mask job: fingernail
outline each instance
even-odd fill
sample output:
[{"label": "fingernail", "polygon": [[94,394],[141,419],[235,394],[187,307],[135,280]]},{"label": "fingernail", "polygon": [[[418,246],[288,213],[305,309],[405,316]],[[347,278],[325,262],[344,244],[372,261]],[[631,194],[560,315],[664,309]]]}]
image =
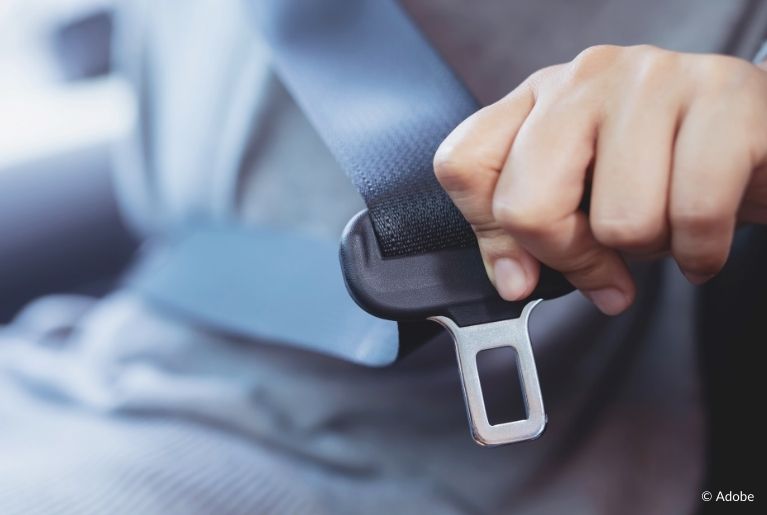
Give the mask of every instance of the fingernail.
[{"label": "fingernail", "polygon": [[602,289],[584,291],[583,294],[590,300],[604,313],[608,315],[615,315],[620,313],[628,307],[630,300],[623,292],[615,288],[606,288]]},{"label": "fingernail", "polygon": [[494,265],[494,272],[496,287],[501,297],[508,301],[518,300],[524,295],[527,289],[527,275],[524,269],[518,261],[510,258],[499,258]]},{"label": "fingernail", "polygon": [[683,272],[688,281],[695,285],[700,285],[708,281],[715,276],[712,274],[700,274],[689,272]]}]

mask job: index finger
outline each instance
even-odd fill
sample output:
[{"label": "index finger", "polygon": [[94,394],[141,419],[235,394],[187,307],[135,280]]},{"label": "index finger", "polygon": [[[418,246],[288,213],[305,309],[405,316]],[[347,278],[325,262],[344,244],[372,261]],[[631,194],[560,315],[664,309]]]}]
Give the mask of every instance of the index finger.
[{"label": "index finger", "polygon": [[539,263],[496,223],[492,211],[492,200],[500,172],[504,164],[517,132],[534,105],[534,94],[527,82],[497,102],[480,110],[463,122],[446,138],[435,155],[434,166],[437,179],[473,228],[477,238],[488,277],[498,290],[500,295],[507,300],[517,300],[528,296],[537,283],[539,272]]}]

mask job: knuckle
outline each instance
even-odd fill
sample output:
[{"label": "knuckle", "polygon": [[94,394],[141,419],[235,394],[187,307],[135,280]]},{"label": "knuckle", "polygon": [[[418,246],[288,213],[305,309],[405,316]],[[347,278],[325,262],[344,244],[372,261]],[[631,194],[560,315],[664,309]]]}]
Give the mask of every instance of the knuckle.
[{"label": "knuckle", "polygon": [[548,216],[544,209],[534,205],[519,203],[510,203],[496,199],[493,203],[493,217],[499,225],[512,234],[520,234],[534,237],[546,234],[549,224]]},{"label": "knuckle", "polygon": [[637,73],[636,80],[640,87],[645,86],[653,89],[666,84],[670,77],[676,73],[676,69],[678,65],[678,54],[648,45],[643,45],[635,50],[639,64]]},{"label": "knuckle", "polygon": [[594,236],[598,242],[605,246],[614,248],[632,250],[647,250],[657,246],[664,233],[664,223],[649,217],[635,217],[621,220],[609,217],[598,216],[591,219],[591,226]]},{"label": "knuckle", "polygon": [[661,65],[669,61],[671,56],[675,53],[650,44],[638,44],[624,47],[624,56],[631,61],[639,64],[643,66],[654,66]]},{"label": "knuckle", "polygon": [[560,267],[562,272],[577,278],[577,281],[583,284],[595,284],[604,279],[606,257],[605,250],[598,247],[595,247],[587,251],[572,257],[567,263]]},{"label": "knuckle", "polygon": [[707,205],[699,202],[677,207],[672,209],[669,215],[671,224],[675,232],[682,231],[692,236],[704,236],[723,227],[728,222],[730,217],[715,206],[711,205]]},{"label": "knuckle", "polygon": [[548,66],[540,69],[539,69],[531,74],[524,82],[523,85],[531,88],[535,91],[540,88],[541,85],[557,75],[566,65],[562,64]]},{"label": "knuckle", "polygon": [[574,61],[581,65],[600,64],[615,57],[620,52],[622,48],[616,45],[602,44],[589,47],[579,53],[576,57]]},{"label": "knuckle", "polygon": [[460,151],[456,146],[448,144],[443,144],[438,149],[433,160],[433,166],[434,172],[439,183],[447,190],[464,190],[471,187],[474,166],[472,165],[471,160],[465,153]]},{"label": "knuckle", "polygon": [[570,63],[570,71],[571,79],[578,81],[590,78],[614,61],[614,60],[621,51],[621,47],[613,45],[597,45],[585,49],[578,54]]},{"label": "knuckle", "polygon": [[659,47],[649,44],[643,43],[645,44],[640,44],[634,45],[627,47],[628,51],[641,55],[654,55],[664,53],[665,51]]},{"label": "knuckle", "polygon": [[506,257],[518,257],[520,252],[520,248],[514,239],[505,231],[496,225],[495,227],[479,227],[473,225],[480,251],[486,262],[491,263],[499,258]]}]

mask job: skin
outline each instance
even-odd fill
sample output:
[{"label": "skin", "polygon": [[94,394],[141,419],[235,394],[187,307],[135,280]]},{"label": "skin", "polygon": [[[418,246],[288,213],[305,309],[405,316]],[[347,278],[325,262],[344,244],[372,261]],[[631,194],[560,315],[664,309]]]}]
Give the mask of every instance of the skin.
[{"label": "skin", "polygon": [[[720,55],[679,53],[645,45],[628,47],[600,46],[588,48],[570,62],[539,70],[504,98],[470,116],[444,140],[434,159],[436,177],[474,229],[489,277],[503,298],[516,301],[530,295],[538,281],[541,262],[559,271],[603,312],[615,316],[634,302],[636,287],[625,260],[671,255],[690,282],[700,285],[716,275],[726,262],[737,223],[767,223],[767,70],[740,59]],[[588,215],[578,208],[589,187],[591,204]]]}]

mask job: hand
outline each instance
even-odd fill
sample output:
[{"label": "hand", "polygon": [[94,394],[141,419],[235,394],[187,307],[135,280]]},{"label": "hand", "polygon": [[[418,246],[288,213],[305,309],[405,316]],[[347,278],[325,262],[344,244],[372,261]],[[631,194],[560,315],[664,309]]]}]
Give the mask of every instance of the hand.
[{"label": "hand", "polygon": [[[767,72],[748,62],[727,56],[677,53],[648,46],[625,47],[600,46],[587,49],[569,63],[542,69],[501,100],[477,112],[453,131],[440,147],[434,161],[436,177],[475,230],[488,275],[504,299],[515,300],[529,296],[538,281],[540,262],[560,271],[606,314],[619,314],[633,302],[636,287],[623,259],[632,256],[654,257],[671,253],[688,280],[699,285],[718,273],[728,257],[736,222],[767,223]],[[589,215],[578,208],[588,184],[591,188]]]}]

